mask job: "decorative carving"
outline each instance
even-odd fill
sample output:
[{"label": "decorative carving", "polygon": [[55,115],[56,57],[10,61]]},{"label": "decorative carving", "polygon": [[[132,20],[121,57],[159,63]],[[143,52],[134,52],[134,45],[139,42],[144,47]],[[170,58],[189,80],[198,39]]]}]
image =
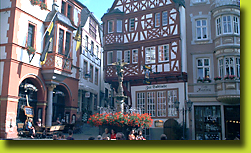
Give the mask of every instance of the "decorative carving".
[{"label": "decorative carving", "polygon": [[54,89],[55,87],[56,89],[56,85],[54,84],[49,84],[51,85],[47,85],[47,87],[49,91],[53,91]]}]

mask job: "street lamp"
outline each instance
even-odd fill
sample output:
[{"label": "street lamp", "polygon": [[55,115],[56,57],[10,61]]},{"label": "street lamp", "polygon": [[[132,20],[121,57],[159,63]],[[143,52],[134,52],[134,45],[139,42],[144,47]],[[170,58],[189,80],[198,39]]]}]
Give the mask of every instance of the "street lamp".
[{"label": "street lamp", "polygon": [[186,119],[187,109],[190,113],[191,112],[193,103],[190,99],[187,101],[185,107],[184,107],[181,109],[179,109],[180,102],[176,100],[174,103],[174,107],[175,107],[177,111],[182,111],[183,115],[183,137],[185,140],[185,133],[186,123]]}]

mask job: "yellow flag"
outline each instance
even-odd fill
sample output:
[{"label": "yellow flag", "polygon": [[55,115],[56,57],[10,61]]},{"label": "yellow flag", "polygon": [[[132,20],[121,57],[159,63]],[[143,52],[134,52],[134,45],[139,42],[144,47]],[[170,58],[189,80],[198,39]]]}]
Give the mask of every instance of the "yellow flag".
[{"label": "yellow flag", "polygon": [[80,49],[81,43],[81,26],[79,25],[77,32],[75,36],[75,40],[77,41],[76,47],[76,51],[78,51],[79,47]]}]

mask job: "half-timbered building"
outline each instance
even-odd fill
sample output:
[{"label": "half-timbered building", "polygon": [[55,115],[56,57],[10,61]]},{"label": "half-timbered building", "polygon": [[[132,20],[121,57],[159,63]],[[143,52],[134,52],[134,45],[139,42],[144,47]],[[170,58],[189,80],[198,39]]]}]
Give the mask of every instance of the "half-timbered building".
[{"label": "half-timbered building", "polygon": [[[126,105],[143,113],[150,113],[154,121],[152,127],[146,133],[148,139],[158,139],[163,131],[163,124],[169,120],[173,119],[179,123],[183,121],[182,113],[179,113],[174,106],[175,101],[180,101],[180,107],[184,107],[184,102],[187,100],[186,95],[187,86],[186,59],[186,49],[185,14],[184,1],[180,0],[115,0],[112,6],[102,18],[103,24],[104,40],[104,61],[105,81],[112,84],[115,93],[118,85],[118,78],[116,72],[116,68],[112,63],[120,61],[127,63],[124,67],[124,83],[123,81],[124,94],[129,97],[125,101]],[[146,69],[150,69],[150,76],[146,81]],[[170,139],[176,137],[170,134]],[[116,107],[116,99],[115,104]]]}]

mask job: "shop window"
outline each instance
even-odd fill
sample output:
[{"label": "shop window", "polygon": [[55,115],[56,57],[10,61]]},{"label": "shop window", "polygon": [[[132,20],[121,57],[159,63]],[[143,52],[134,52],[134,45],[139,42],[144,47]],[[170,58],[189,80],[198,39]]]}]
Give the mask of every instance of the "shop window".
[{"label": "shop window", "polygon": [[158,91],[157,94],[157,116],[160,117],[166,117],[166,91]]},{"label": "shop window", "polygon": [[140,92],[138,93],[137,94],[137,110],[141,110],[141,113],[144,114],[145,112],[145,93],[144,92]]},{"label": "shop window", "polygon": [[177,99],[177,90],[171,90],[167,91],[167,93],[168,109],[167,107],[168,111],[168,116],[171,117],[177,117],[178,114],[176,109],[174,105],[174,103]]},{"label": "shop window", "polygon": [[156,116],[155,111],[155,92],[147,92],[147,113],[151,115],[151,117],[155,117]]}]

